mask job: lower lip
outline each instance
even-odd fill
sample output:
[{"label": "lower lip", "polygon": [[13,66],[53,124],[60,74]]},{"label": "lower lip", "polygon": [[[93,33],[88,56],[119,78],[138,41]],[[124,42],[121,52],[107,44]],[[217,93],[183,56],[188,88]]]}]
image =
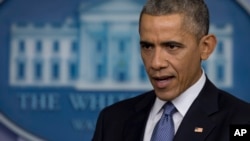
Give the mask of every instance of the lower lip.
[{"label": "lower lip", "polygon": [[155,80],[155,83],[156,87],[162,89],[162,88],[166,88],[170,83],[172,79],[173,78],[168,78],[170,79],[162,80]]}]

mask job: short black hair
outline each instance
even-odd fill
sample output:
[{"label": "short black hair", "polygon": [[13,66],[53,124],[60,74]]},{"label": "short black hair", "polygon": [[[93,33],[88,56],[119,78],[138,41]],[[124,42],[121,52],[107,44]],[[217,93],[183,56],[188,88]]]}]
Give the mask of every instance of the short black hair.
[{"label": "short black hair", "polygon": [[208,8],[206,4],[203,0],[148,0],[144,6],[141,12],[140,16],[139,25],[141,22],[141,18],[143,14],[147,14],[155,16],[167,15],[172,14],[183,14],[184,16],[184,24],[185,28],[189,29],[192,33],[196,34],[197,38],[199,39],[208,34],[209,30],[209,13]]}]

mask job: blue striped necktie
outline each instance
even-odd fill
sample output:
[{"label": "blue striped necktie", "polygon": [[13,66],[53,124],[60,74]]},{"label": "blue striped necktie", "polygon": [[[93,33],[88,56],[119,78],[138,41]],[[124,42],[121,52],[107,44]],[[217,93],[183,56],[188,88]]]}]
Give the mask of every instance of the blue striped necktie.
[{"label": "blue striped necktie", "polygon": [[153,132],[151,139],[151,141],[173,141],[174,135],[174,125],[172,115],[177,111],[175,107],[171,102],[167,102],[163,107],[164,111],[162,115],[162,116],[159,121],[156,125]]}]

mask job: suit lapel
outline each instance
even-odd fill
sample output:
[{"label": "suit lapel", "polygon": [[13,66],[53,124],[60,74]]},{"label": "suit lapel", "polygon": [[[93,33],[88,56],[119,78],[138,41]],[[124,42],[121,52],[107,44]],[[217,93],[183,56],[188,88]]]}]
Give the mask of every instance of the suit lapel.
[{"label": "suit lapel", "polygon": [[139,102],[135,105],[135,110],[133,115],[127,120],[124,130],[123,134],[124,136],[124,141],[141,141],[143,140],[144,132],[148,116],[155,99],[155,95],[153,91],[151,91]]},{"label": "suit lapel", "polygon": [[[193,141],[204,141],[212,130],[213,130],[216,124],[212,122],[213,114],[218,111],[218,89],[207,79],[204,87],[197,98],[193,103],[183,119],[183,120],[175,136],[174,141],[180,141],[187,140],[191,139]],[[148,116],[155,99],[155,95],[153,91],[151,91],[139,102],[135,106],[134,114],[131,115],[126,122],[123,133],[123,137],[124,141],[143,141],[143,137],[146,124]],[[196,127],[196,132],[195,130]]]},{"label": "suit lapel", "polygon": [[207,80],[204,87],[197,98],[196,99],[193,103],[183,119],[182,123],[179,127],[175,136],[174,141],[180,141],[192,139],[190,140],[194,141],[204,141],[209,134],[213,129],[215,127],[215,123],[212,122],[212,114],[213,114],[218,111],[218,90],[207,78]]},{"label": "suit lapel", "polygon": [[195,114],[194,116],[187,118],[183,119],[183,120],[175,136],[175,137],[174,141],[182,141],[187,139],[191,139],[193,141],[204,141],[205,139],[213,129],[215,127],[215,123],[214,125],[209,118],[204,115],[200,115],[195,117]]}]

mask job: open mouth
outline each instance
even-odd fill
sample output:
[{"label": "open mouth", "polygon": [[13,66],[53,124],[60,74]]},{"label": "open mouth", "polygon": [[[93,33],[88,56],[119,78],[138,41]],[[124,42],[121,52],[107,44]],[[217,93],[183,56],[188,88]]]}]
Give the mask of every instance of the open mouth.
[{"label": "open mouth", "polygon": [[153,77],[154,83],[155,81],[155,86],[159,88],[166,88],[171,82],[171,80],[175,77],[173,76],[163,76],[161,77]]},{"label": "open mouth", "polygon": [[157,81],[162,81],[174,78],[174,76],[165,76],[161,77],[152,77]]}]

